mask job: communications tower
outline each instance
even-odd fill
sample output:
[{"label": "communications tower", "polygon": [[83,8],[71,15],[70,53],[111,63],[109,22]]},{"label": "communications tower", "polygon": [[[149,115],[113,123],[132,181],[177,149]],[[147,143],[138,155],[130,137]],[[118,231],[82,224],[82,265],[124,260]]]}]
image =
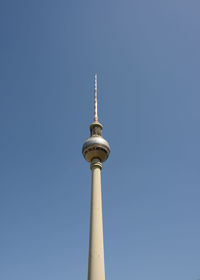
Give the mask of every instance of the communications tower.
[{"label": "communications tower", "polygon": [[90,164],[90,168],[92,173],[91,192],[91,198],[90,221],[90,234],[89,247],[88,270],[88,280],[105,280],[104,254],[103,233],[102,207],[101,184],[101,174],[102,164],[108,157],[110,152],[110,148],[109,144],[102,136],[102,132],[103,126],[98,122],[97,103],[97,75],[95,72],[95,79],[94,102],[94,122],[90,126],[90,136],[84,143],[82,149],[82,153],[84,157]]}]

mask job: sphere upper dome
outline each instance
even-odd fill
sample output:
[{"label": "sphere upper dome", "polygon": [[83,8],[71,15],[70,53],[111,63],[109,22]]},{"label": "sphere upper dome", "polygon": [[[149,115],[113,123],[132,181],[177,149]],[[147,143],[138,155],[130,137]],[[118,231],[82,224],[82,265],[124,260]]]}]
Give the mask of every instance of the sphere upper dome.
[{"label": "sphere upper dome", "polygon": [[108,142],[101,136],[91,136],[85,141],[82,148],[82,152],[85,159],[90,162],[95,158],[99,158],[101,162],[103,162],[108,158],[110,151],[110,147]]}]

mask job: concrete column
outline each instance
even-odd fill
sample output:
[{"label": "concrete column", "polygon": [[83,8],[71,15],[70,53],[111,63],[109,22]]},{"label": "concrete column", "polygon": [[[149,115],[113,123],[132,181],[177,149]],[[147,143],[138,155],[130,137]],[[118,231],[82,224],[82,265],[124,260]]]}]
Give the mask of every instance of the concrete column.
[{"label": "concrete column", "polygon": [[102,164],[98,159],[94,159],[91,164],[92,178],[91,202],[90,225],[90,232],[89,251],[88,274],[88,280],[105,280],[104,256],[103,233],[102,209],[101,184],[101,174]]}]

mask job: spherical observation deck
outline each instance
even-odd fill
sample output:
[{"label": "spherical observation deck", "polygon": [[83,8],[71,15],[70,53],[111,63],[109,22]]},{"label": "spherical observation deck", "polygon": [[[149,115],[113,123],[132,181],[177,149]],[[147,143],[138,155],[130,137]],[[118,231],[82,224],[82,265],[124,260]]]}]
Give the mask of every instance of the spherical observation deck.
[{"label": "spherical observation deck", "polygon": [[90,135],[91,135],[84,143],[82,148],[82,152],[84,157],[88,162],[92,162],[93,159],[97,158],[102,162],[104,162],[108,157],[110,153],[110,148],[109,144],[102,136],[102,126],[99,122],[95,122],[91,124],[90,129]]},{"label": "spherical observation deck", "polygon": [[93,161],[92,160],[92,159],[97,158],[102,162],[104,162],[108,157],[110,152],[110,148],[109,144],[103,137],[99,136],[93,136],[89,138],[88,138],[83,145],[82,150],[83,155],[85,159],[89,162]]}]

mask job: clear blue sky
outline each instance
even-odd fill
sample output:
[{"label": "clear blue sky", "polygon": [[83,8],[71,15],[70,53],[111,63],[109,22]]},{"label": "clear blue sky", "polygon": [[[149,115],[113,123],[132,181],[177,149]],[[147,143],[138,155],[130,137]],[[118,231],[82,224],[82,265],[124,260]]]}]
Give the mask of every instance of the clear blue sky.
[{"label": "clear blue sky", "polygon": [[90,174],[89,164],[83,159],[81,152],[82,144],[89,134],[88,128],[93,116],[93,73],[98,72],[99,104],[99,116],[104,128],[104,136],[111,144],[111,154],[109,160],[103,165],[102,178],[106,279],[169,280],[197,280],[200,276],[200,86],[199,78],[200,64],[200,2],[180,0],[103,1],[25,0],[1,0],[0,5],[0,202],[0,280],[46,280],[87,279],[88,240],[89,236]]}]

